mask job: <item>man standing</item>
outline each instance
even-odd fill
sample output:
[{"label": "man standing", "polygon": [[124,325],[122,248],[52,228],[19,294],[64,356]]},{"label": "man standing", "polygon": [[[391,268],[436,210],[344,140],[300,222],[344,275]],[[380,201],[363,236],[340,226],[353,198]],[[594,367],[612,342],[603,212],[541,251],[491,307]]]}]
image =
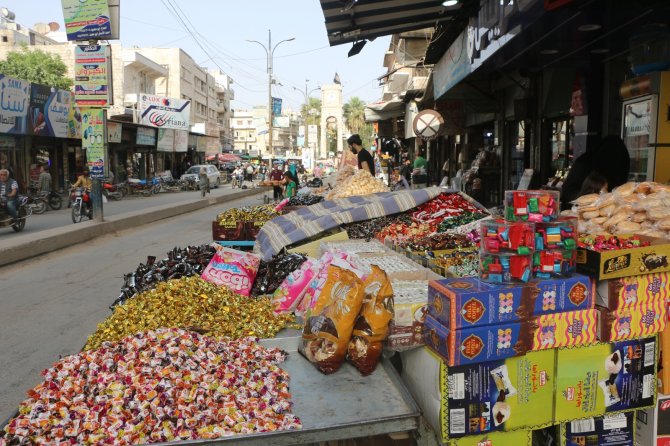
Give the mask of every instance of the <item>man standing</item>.
[{"label": "man standing", "polygon": [[50,174],[47,169],[45,165],[40,165],[40,173],[38,181],[39,185],[39,191],[43,193],[47,193],[51,192],[51,185],[52,179]]},{"label": "man standing", "polygon": [[[274,164],[269,179],[275,182],[283,182],[284,178],[284,175],[277,164]],[[282,186],[275,184],[273,187],[273,196],[275,201],[282,199],[283,193]]]},{"label": "man standing", "polygon": [[5,169],[0,169],[0,205],[5,208],[10,217],[16,222],[18,217],[17,210],[18,184],[15,180],[9,177],[9,170]]},{"label": "man standing", "polygon": [[350,149],[353,153],[357,155],[358,164],[358,168],[366,170],[369,172],[371,176],[375,177],[375,168],[374,161],[370,152],[362,147],[362,142],[361,137],[357,134],[352,134],[347,140]]}]

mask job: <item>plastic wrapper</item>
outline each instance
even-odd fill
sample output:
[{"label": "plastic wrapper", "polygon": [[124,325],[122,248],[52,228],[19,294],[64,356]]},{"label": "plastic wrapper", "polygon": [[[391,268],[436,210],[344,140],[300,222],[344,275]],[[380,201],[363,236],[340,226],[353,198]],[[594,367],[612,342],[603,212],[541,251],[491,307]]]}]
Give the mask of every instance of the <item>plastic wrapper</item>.
[{"label": "plastic wrapper", "polygon": [[276,313],[282,313],[291,312],[295,310],[302,299],[307,288],[315,274],[314,268],[316,261],[308,260],[303,263],[299,269],[290,273],[276,290],[273,296],[273,305]]},{"label": "plastic wrapper", "polygon": [[242,295],[249,296],[260,264],[260,257],[254,254],[227,248],[221,246],[217,251],[208,265],[201,275],[201,279],[221,286],[225,286],[237,293]]},{"label": "plastic wrapper", "polygon": [[393,318],[392,305],[393,290],[390,282],[385,272],[373,264],[372,271],[364,281],[364,292],[365,296],[361,311],[356,320],[347,353],[347,358],[360,372],[364,376],[371,374],[376,368],[383,349],[382,342],[387,336],[389,329],[389,323]]},{"label": "plastic wrapper", "polygon": [[324,374],[329,374],[337,371],[345,359],[354,324],[362,306],[364,294],[364,284],[353,272],[336,266],[330,265],[328,269],[327,279],[314,308],[307,313],[300,348],[300,352]]},{"label": "plastic wrapper", "polygon": [[291,272],[298,270],[307,259],[307,257],[301,254],[294,253],[290,254],[279,254],[267,262],[261,260],[251,293],[252,296],[258,296],[268,294],[273,294]]},{"label": "plastic wrapper", "polygon": [[319,195],[312,194],[308,188],[308,194],[299,194],[293,197],[289,198],[288,205],[291,206],[307,206],[311,205],[316,204],[324,200],[323,196]]}]

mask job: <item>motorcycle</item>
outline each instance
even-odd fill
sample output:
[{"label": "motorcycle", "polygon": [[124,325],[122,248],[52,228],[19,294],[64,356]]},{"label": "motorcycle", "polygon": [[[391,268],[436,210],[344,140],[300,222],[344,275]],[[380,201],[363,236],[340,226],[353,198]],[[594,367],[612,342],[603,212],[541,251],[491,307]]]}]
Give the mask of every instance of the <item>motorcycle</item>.
[{"label": "motorcycle", "polygon": [[91,201],[89,193],[81,188],[76,188],[74,192],[74,200],[72,204],[72,209],[71,214],[73,223],[81,222],[85,214],[89,220],[92,219],[92,212]]},{"label": "motorcycle", "polygon": [[49,206],[52,210],[60,210],[62,206],[63,199],[60,194],[54,191],[47,192],[45,197],[47,202]]},{"label": "motorcycle", "polygon": [[14,231],[19,232],[25,228],[26,219],[31,215],[31,208],[27,204],[27,197],[25,196],[19,195],[17,201],[17,219],[15,222],[9,215],[5,206],[0,206],[0,227],[4,227],[11,226]]},{"label": "motorcycle", "polygon": [[30,189],[28,195],[25,196],[26,200],[26,204],[30,209],[32,214],[37,214],[35,215],[43,214],[47,209],[48,203],[45,197],[37,192],[35,189]]},{"label": "motorcycle", "polygon": [[111,182],[105,181],[103,183],[102,192],[105,197],[112,200],[117,201],[122,199],[124,195],[118,184],[112,184]]},{"label": "motorcycle", "polygon": [[153,192],[153,194],[157,193],[160,188],[160,184],[158,181],[150,180],[151,181],[130,178],[128,181],[128,183],[130,190],[138,193],[146,197],[150,196]]}]

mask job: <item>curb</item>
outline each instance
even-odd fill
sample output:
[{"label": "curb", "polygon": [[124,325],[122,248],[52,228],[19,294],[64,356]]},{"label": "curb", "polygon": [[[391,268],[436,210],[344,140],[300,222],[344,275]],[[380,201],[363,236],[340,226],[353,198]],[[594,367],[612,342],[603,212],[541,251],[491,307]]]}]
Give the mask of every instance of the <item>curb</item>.
[{"label": "curb", "polygon": [[264,193],[266,189],[260,188],[244,190],[221,196],[208,198],[186,203],[182,202],[177,206],[170,204],[161,205],[138,211],[134,211],[106,218],[103,222],[90,221],[46,230],[31,234],[22,235],[13,240],[5,246],[0,247],[0,266],[8,265],[54,251],[88,241],[100,236],[136,227],[164,219],[216,205]]}]

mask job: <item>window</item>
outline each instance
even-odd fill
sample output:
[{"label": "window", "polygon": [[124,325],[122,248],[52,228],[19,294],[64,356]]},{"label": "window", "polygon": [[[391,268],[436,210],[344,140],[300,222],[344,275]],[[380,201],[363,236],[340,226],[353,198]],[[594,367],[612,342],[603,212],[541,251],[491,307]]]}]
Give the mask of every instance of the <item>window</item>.
[{"label": "window", "polygon": [[241,126],[243,125],[243,121],[241,120],[237,120],[236,123],[236,125]]},{"label": "window", "polygon": [[248,126],[252,126],[253,124],[253,120],[248,120],[247,123]]}]

